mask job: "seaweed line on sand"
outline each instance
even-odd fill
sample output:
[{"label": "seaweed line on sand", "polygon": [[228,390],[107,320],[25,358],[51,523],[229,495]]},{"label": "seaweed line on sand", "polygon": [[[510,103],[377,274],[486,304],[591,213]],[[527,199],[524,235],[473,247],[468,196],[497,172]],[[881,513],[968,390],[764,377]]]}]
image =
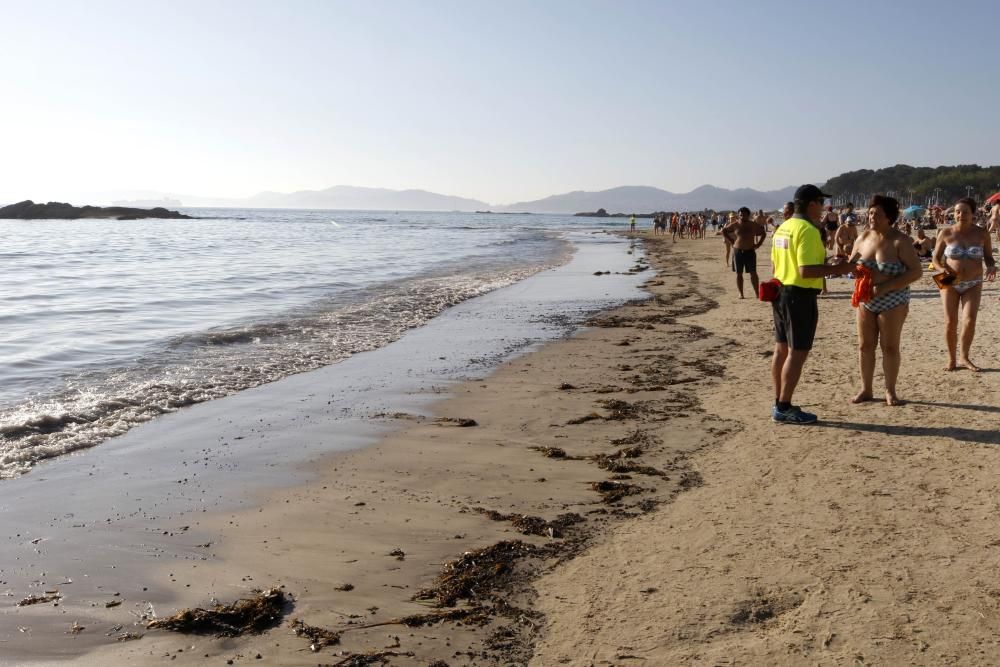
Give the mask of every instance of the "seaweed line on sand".
[{"label": "seaweed line on sand", "polygon": [[563,536],[567,528],[586,521],[583,517],[576,513],[565,513],[558,516],[550,522],[540,517],[521,514],[505,514],[492,510],[488,510],[482,507],[473,507],[472,511],[479,513],[494,521],[509,521],[514,529],[523,534],[530,535],[547,536],[551,538],[559,538]]},{"label": "seaweed line on sand", "polygon": [[474,603],[480,600],[488,599],[495,589],[500,588],[514,573],[515,564],[522,559],[533,556],[543,557],[552,551],[544,547],[539,547],[519,540],[499,542],[488,547],[466,552],[460,557],[445,564],[433,587],[420,590],[413,596],[413,600],[433,602],[437,607],[452,607],[460,600],[468,600]]}]

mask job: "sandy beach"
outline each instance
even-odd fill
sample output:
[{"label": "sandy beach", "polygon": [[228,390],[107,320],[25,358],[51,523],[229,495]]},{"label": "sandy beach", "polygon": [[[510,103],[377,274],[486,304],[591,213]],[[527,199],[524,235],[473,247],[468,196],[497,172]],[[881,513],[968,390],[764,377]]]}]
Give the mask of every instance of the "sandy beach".
[{"label": "sandy beach", "polygon": [[[754,300],[739,301],[717,237],[698,241],[645,240],[650,269],[637,265],[652,297],[595,316],[591,328],[506,363],[491,375],[459,385],[425,414],[394,415],[403,428],[375,445],[322,459],[309,483],[271,493],[245,510],[204,514],[195,530],[212,543],[204,558],[175,562],[154,578],[174,581],[184,593],[151,611],[163,619],[185,602],[207,606],[214,595],[227,604],[257,588],[279,586],[295,600],[264,634],[225,638],[143,629],[144,604],[129,598],[122,631],[145,633],[141,640],[99,645],[73,664],[477,665],[866,664],[987,664],[995,661],[1000,589],[992,580],[1000,548],[992,490],[1000,464],[993,394],[997,380],[987,348],[997,327],[995,287],[985,291],[976,357],[986,371],[945,373],[939,299],[928,278],[917,284],[903,338],[902,407],[848,404],[857,383],[854,324],[846,280],[831,281],[834,294],[821,299],[819,336],[796,399],[821,415],[821,424],[806,427],[776,426],[769,421],[770,307]],[[447,589],[438,575],[461,570],[475,579],[470,586]],[[338,644],[317,643],[316,627],[338,635]],[[769,277],[765,251],[760,275]]]},{"label": "sandy beach", "polygon": [[[6,2],[2,164],[0,217],[0,667],[648,667],[1000,665],[1000,365],[992,348],[1000,330],[1000,138],[995,64],[966,25],[998,25],[1000,3],[843,3],[815,16],[796,2],[208,2]],[[768,95],[804,86],[821,100],[806,112],[777,110]],[[810,45],[793,51],[778,39],[805,31]],[[926,49],[924,35],[947,25],[950,39]]]},{"label": "sandy beach", "polygon": [[720,306],[688,320],[729,340],[715,358],[726,365],[724,381],[707,387],[702,395],[707,418],[725,418],[738,424],[737,432],[700,451],[690,461],[706,481],[662,510],[627,524],[600,545],[541,581],[539,605],[550,622],[534,656],[535,665],[556,664],[569,656],[571,664],[997,664],[998,589],[994,580],[1000,542],[994,490],[999,466],[996,393],[998,376],[990,345],[999,326],[995,286],[985,288],[974,357],[982,362],[984,373],[946,372],[940,300],[927,275],[916,284],[902,341],[904,358],[899,385],[908,404],[894,409],[879,403],[848,404],[857,386],[854,322],[847,280],[830,281],[835,293],[821,299],[819,337],[796,398],[822,417],[819,425],[799,429],[772,425],[766,418],[771,399],[766,367],[771,344],[767,310],[760,302],[737,302],[731,278],[714,252],[696,254],[690,267],[716,289]]}]

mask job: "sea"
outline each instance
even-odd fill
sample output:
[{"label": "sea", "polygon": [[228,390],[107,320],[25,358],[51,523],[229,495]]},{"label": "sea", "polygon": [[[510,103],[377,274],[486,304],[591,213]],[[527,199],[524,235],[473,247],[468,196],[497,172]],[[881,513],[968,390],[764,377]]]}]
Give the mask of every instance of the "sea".
[{"label": "sea", "polygon": [[42,461],[99,444],[157,416],[338,362],[357,353],[381,348],[458,303],[515,283],[568,261],[576,240],[599,231],[624,228],[625,220],[546,215],[248,209],[183,209],[192,220],[0,220],[0,406],[0,479],[20,476]]}]

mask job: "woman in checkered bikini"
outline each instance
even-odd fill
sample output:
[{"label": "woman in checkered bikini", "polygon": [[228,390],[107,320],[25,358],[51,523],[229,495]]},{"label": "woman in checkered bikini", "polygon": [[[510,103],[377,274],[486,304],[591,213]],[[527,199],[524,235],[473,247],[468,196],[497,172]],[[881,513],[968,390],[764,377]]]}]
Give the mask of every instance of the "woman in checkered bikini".
[{"label": "woman in checkered bikini", "polygon": [[912,242],[907,235],[892,227],[899,215],[899,202],[891,197],[875,195],[870,202],[868,212],[869,228],[858,236],[850,263],[863,265],[872,273],[873,297],[857,309],[857,322],[860,370],[862,385],[861,391],[851,400],[855,404],[873,400],[873,381],[877,345],[882,349],[882,363],[885,379],[885,400],[887,405],[894,406],[902,404],[896,393],[896,382],[901,362],[900,341],[902,328],[908,313],[910,297],[910,284],[922,276],[922,267]]}]

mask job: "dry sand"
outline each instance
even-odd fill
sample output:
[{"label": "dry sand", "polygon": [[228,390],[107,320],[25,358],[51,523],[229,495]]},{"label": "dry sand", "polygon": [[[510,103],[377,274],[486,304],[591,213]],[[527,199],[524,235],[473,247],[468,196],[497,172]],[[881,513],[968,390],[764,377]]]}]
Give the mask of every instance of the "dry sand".
[{"label": "dry sand", "polygon": [[539,582],[538,608],[549,620],[532,664],[617,665],[734,664],[999,664],[1000,584],[995,578],[1000,555],[997,486],[1000,457],[996,393],[999,377],[991,348],[999,328],[996,287],[986,288],[974,357],[991,373],[945,372],[940,298],[927,277],[916,284],[903,338],[904,362],[898,388],[909,404],[894,409],[881,404],[849,405],[857,386],[854,322],[846,280],[830,281],[836,293],[821,300],[819,337],[795,399],[823,420],[810,427],[775,426],[766,418],[772,398],[767,372],[771,346],[768,308],[757,301],[738,302],[730,273],[724,271],[717,253],[694,253],[691,269],[719,291],[720,307],[687,320],[733,342],[719,348],[715,359],[726,363],[725,379],[700,392],[707,415],[738,422],[739,431],[698,452],[690,461],[706,482],[659,511],[624,525],[602,543]]},{"label": "dry sand", "polygon": [[[215,534],[215,559],[174,569],[172,577],[195,590],[283,585],[297,600],[282,624],[261,635],[227,640],[149,631],[143,639],[90,653],[89,664],[346,664],[352,653],[387,651],[386,664],[654,665],[697,664],[983,664],[995,661],[1000,584],[992,581],[1000,542],[993,488],[1000,465],[993,390],[999,374],[944,373],[938,296],[926,282],[918,284],[904,334],[904,364],[899,384],[905,407],[847,404],[856,384],[853,321],[846,280],[832,283],[839,293],[822,300],[819,337],[796,400],[819,413],[824,423],[810,427],[776,426],[769,421],[770,309],[755,300],[738,301],[718,238],[678,243],[650,241],[649,253],[660,272],[647,284],[655,298],[599,316],[596,327],[507,364],[485,380],[463,384],[435,410],[440,416],[475,419],[473,428],[420,419],[376,446],[335,457],[314,484],[273,494],[259,509],[217,517],[200,529]],[[479,603],[489,613],[487,625],[447,622],[412,629],[399,624],[358,627],[436,610],[410,597],[433,582],[447,560],[503,540],[522,540],[547,551],[492,570],[502,586],[479,585],[457,608]],[[510,521],[491,521],[475,507],[552,519],[570,512],[586,518],[559,537],[520,534]],[[342,644],[315,652],[286,625],[289,619],[342,632]],[[986,291],[976,360],[989,369],[988,347],[997,329],[995,288]],[[617,469],[637,493],[604,503],[590,484],[613,479]],[[636,444],[643,450],[637,458],[596,459]],[[531,448],[560,447],[572,460],[549,458]]]}]

